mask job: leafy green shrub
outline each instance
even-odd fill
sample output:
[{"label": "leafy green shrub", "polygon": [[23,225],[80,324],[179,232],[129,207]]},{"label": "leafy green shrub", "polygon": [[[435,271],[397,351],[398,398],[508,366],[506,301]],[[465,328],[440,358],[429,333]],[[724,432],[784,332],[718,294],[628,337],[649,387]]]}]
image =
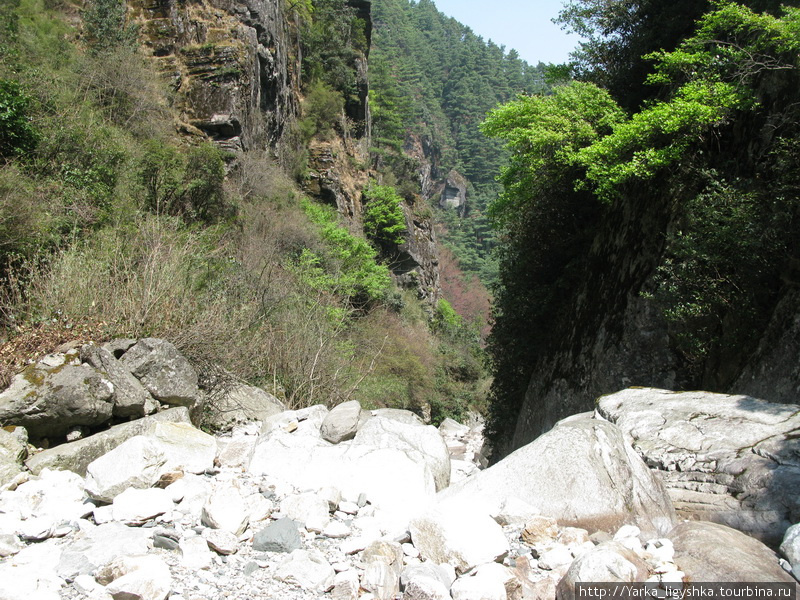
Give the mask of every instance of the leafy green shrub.
[{"label": "leafy green shrub", "polygon": [[344,107],[344,99],[341,93],[329,86],[321,80],[316,80],[310,87],[303,105],[303,117],[300,123],[301,132],[306,142],[315,136],[325,139],[330,139],[334,134],[337,125],[342,118]]},{"label": "leafy green shrub", "polygon": [[86,7],[81,13],[87,45],[93,53],[101,53],[118,49],[125,47],[134,48],[137,42],[137,28],[127,22],[126,16],[127,8],[124,0],[89,0]]},{"label": "leafy green shrub", "polygon": [[183,152],[176,147],[159,141],[152,140],[145,143],[144,151],[136,167],[136,179],[143,192],[144,209],[157,214],[180,215],[188,222],[214,223],[233,214],[233,208],[227,204],[223,187],[225,175],[225,168],[221,151],[210,143],[205,143]]},{"label": "leafy green shrub", "polygon": [[387,186],[380,186],[373,182],[364,191],[363,227],[367,238],[374,242],[382,251],[386,252],[404,242],[404,236],[407,231],[402,205],[402,200],[394,188]]},{"label": "leafy green shrub", "polygon": [[0,78],[0,157],[9,157],[29,153],[36,145],[38,136],[31,124],[30,111],[30,98],[22,89],[18,82]]},{"label": "leafy green shrub", "polygon": [[[332,208],[304,200],[301,205],[309,219],[320,228],[321,236],[327,247],[320,256],[308,251],[301,255],[300,266],[306,269],[309,277],[330,291],[335,292],[358,304],[380,300],[385,294],[391,283],[388,268],[377,263],[375,250],[364,240],[356,237],[338,224],[336,213]],[[319,277],[320,270],[327,272],[330,278],[324,279]]]}]

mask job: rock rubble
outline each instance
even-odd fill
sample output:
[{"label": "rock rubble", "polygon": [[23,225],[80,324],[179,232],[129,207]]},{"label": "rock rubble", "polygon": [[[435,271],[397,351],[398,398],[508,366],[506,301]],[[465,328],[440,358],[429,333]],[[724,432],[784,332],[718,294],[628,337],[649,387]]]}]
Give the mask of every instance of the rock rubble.
[{"label": "rock rubble", "polygon": [[[482,450],[481,423],[466,426],[447,419],[437,431],[406,411],[364,410],[357,402],[330,411],[323,406],[271,414],[258,422],[244,422],[214,436],[198,431],[186,419],[162,420],[156,417],[171,410],[188,417],[187,407],[161,411],[110,444],[90,441],[104,432],[53,449],[68,457],[70,445],[83,449],[75,472],[42,467],[33,474],[20,463],[30,449],[19,426],[0,438],[0,447],[17,472],[0,493],[0,597],[4,600],[165,600],[333,599],[338,600],[542,600],[575,598],[575,584],[588,581],[647,581],[663,585],[685,581],[795,581],[787,571],[798,568],[797,529],[790,529],[783,544],[784,563],[762,542],[715,522],[679,522],[657,470],[649,470],[616,425],[584,414],[559,423],[550,433],[487,469]],[[86,447],[104,451],[86,463]]]}]

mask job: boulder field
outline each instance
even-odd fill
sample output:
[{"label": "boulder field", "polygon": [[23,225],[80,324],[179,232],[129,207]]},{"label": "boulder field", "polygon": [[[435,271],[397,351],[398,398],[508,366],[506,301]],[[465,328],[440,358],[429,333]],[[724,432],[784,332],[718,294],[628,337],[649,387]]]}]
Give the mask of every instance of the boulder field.
[{"label": "boulder field", "polygon": [[[646,582],[664,586],[699,581],[795,583],[791,570],[800,573],[800,527],[797,522],[796,406],[770,404],[746,397],[631,389],[599,399],[596,411],[562,420],[551,431],[487,468],[480,420],[465,426],[449,419],[435,429],[407,410],[365,410],[356,402],[286,411],[270,394],[237,382],[215,400],[230,411],[215,436],[194,427],[190,417],[208,399],[191,366],[167,341],[130,340],[48,356],[24,370],[0,396],[0,543],[0,600],[218,600],[330,598],[334,600],[542,600],[575,598],[578,582]],[[42,450],[28,440],[80,438]],[[78,417],[71,412],[84,398],[89,408]]]}]

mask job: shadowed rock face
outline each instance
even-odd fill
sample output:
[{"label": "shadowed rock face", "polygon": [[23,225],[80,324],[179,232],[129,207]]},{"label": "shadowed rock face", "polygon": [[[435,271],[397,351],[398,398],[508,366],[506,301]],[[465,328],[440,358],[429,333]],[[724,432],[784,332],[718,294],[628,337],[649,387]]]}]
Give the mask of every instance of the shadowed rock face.
[{"label": "shadowed rock face", "polygon": [[619,426],[635,449],[652,469],[659,471],[680,516],[721,523],[747,533],[775,547],[780,543],[785,530],[800,517],[800,442],[795,435],[800,426],[800,406],[788,404],[773,404],[747,396],[737,396],[699,392],[676,393],[662,390],[633,388],[601,398],[598,403],[598,414]]}]

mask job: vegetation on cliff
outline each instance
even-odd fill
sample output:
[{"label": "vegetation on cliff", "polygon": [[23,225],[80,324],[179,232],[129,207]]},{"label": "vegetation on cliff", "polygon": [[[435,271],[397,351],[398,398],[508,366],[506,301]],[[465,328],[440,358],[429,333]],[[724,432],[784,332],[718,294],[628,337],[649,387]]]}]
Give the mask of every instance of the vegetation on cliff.
[{"label": "vegetation on cliff", "polygon": [[[412,292],[394,287],[381,251],[398,241],[399,219],[391,191],[373,186],[369,239],[341,224],[335,211],[308,200],[263,149],[229,154],[196,129],[175,126],[174,90],[162,79],[147,52],[135,45],[123,2],[92,0],[85,6],[73,1],[13,0],[0,6],[0,322],[4,338],[2,379],[6,379],[20,360],[75,338],[101,340],[116,336],[169,338],[196,364],[216,365],[271,391],[294,407],[315,403],[333,404],[356,396],[365,406],[393,406],[433,413],[432,417],[458,416],[476,401],[475,339],[466,339],[455,322],[444,328],[432,321]],[[354,52],[365,50],[356,13],[338,11],[342,2],[322,1],[297,5],[295,25],[308,56],[303,64],[308,96],[317,93],[320,112],[335,104],[337,116],[357,91],[352,74]],[[330,120],[313,112],[306,137],[333,135]],[[124,44],[104,44],[108,27]]]},{"label": "vegetation on cliff", "polygon": [[[557,352],[577,352],[566,332],[584,315],[576,310],[592,295],[599,310],[622,312],[618,299],[631,291],[654,305],[667,322],[671,348],[679,358],[677,385],[722,391],[733,381],[757,344],[762,330],[781,294],[796,283],[798,194],[798,88],[800,10],[766,2],[737,3],[724,0],[708,3],[669,3],[612,3],[584,0],[568,5],[561,19],[589,38],[577,54],[571,71],[581,80],[555,89],[552,96],[521,98],[493,111],[482,128],[487,134],[505,141],[514,154],[501,176],[505,191],[491,209],[502,234],[496,320],[490,343],[494,365],[491,427],[496,440],[509,439],[535,367]],[[640,241],[640,248],[621,248],[621,252],[651,254],[656,258],[645,272],[631,271],[623,256],[600,256],[597,243],[627,223],[637,223],[646,217],[660,225]],[[597,323],[587,316],[580,326],[590,330]]]}]

